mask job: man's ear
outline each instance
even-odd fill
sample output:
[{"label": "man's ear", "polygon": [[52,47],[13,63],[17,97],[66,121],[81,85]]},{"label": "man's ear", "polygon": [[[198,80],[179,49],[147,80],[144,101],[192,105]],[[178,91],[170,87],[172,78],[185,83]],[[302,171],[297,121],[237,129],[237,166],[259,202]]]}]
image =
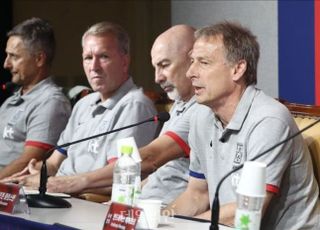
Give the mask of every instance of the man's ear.
[{"label": "man's ear", "polygon": [[46,64],[46,61],[47,57],[45,53],[43,52],[39,52],[35,55],[37,66],[40,67]]},{"label": "man's ear", "polygon": [[247,68],[247,64],[246,60],[243,60],[243,59],[239,61],[234,65],[233,70],[233,78],[231,78],[235,81],[237,81],[241,79],[241,78],[244,74]]},{"label": "man's ear", "polygon": [[125,55],[124,54],[122,58],[123,64],[123,68],[124,72],[127,72],[129,70],[130,60],[130,55],[126,54]]}]

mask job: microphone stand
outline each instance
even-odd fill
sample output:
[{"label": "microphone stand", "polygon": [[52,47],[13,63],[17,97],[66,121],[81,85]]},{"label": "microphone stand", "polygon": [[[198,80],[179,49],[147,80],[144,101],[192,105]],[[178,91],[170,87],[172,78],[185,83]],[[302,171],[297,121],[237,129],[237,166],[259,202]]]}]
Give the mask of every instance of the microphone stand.
[{"label": "microphone stand", "polygon": [[50,196],[46,194],[47,186],[46,187],[48,177],[47,174],[47,168],[46,161],[48,157],[50,152],[56,149],[65,147],[92,139],[126,129],[145,123],[153,121],[157,123],[159,121],[163,122],[168,121],[170,117],[169,113],[165,112],[161,112],[152,118],[123,127],[108,131],[95,135],[71,142],[56,146],[47,151],[43,160],[42,166],[40,172],[39,194],[33,194],[27,195],[27,202],[30,207],[43,208],[70,208],[71,204],[67,201],[59,197]]},{"label": "microphone stand", "polygon": [[[46,186],[48,176],[47,175],[47,166],[46,161],[47,157],[44,158],[40,171],[40,179],[39,190],[39,194],[30,194],[26,196],[27,204],[28,202],[29,207],[44,208],[69,208],[72,206],[69,202],[62,198],[49,195],[46,194],[47,187]],[[45,156],[48,156],[50,152],[51,152],[57,148],[55,147],[54,147],[50,149],[50,150],[46,152]]]},{"label": "microphone stand", "polygon": [[[243,168],[244,164],[241,164],[223,176],[220,180],[216,188],[214,199],[212,203],[211,218],[211,224],[209,228],[209,230],[219,230],[219,224],[218,226],[220,209],[219,195],[219,191],[221,186],[225,179],[235,172]],[[305,131],[320,122],[320,119],[319,119],[302,129],[300,131],[272,146],[266,150],[252,158],[252,159],[247,161],[253,161],[257,159],[276,148],[304,132]]]}]

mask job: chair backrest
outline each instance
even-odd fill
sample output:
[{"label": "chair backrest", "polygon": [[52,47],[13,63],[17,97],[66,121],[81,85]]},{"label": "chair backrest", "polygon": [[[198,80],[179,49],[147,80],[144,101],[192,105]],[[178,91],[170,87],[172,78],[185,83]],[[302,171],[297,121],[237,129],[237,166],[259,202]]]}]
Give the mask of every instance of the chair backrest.
[{"label": "chair backrest", "polygon": [[[171,107],[173,103],[167,96],[167,94],[163,92],[162,93],[150,90],[144,90],[144,94],[150,99],[152,100],[158,112],[165,112],[163,111],[169,112]],[[155,133],[155,138],[158,137],[161,131],[163,126],[163,122],[160,122]]]},{"label": "chair backrest", "polygon": [[[299,104],[287,102],[282,100],[280,100],[289,110],[292,114],[297,125],[300,130],[314,122],[320,118],[320,106],[310,105]],[[320,188],[320,123],[317,123],[316,125],[302,133],[302,134],[310,152],[313,164],[314,172],[316,178]]]},{"label": "chair backrest", "polygon": [[144,90],[144,94],[148,97],[153,101],[158,112],[166,111],[169,112],[171,107],[173,103],[173,101],[168,98],[166,93],[162,92],[162,93],[150,90]]},{"label": "chair backrest", "polygon": [[67,91],[67,96],[69,99],[72,107],[82,98],[87,95],[94,91],[90,88],[86,86],[78,85],[73,87]]}]

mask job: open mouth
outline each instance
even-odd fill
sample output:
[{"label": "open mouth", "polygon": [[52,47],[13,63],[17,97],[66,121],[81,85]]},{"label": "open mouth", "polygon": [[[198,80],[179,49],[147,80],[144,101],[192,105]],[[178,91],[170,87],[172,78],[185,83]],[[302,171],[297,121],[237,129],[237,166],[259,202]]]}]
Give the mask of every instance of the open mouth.
[{"label": "open mouth", "polygon": [[174,87],[170,86],[167,86],[163,87],[163,89],[165,92],[169,92],[173,91]]}]

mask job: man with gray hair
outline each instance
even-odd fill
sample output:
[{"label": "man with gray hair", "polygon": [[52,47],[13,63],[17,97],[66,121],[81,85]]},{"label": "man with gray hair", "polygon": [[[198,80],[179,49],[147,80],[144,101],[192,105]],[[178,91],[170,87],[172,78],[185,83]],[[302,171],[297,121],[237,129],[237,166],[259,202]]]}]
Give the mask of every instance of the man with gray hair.
[{"label": "man with gray hair", "polygon": [[12,82],[20,86],[18,91],[4,102],[0,109],[0,144],[1,148],[0,155],[0,179],[7,177],[25,168],[31,159],[41,160],[45,158],[45,153],[56,144],[60,134],[65,127],[71,111],[69,100],[65,97],[61,90],[53,81],[50,73],[55,51],[55,39],[53,30],[50,24],[45,20],[38,18],[31,18],[17,25],[7,34],[8,38],[6,49],[7,55],[3,66],[11,72],[12,76]]},{"label": "man with gray hair", "polygon": [[[280,141],[292,136],[299,131],[290,113],[286,107],[254,86],[257,81],[257,68],[259,57],[259,45],[254,35],[247,29],[236,23],[228,22],[224,22],[198,29],[195,34],[196,38],[191,55],[191,65],[186,75],[192,82],[197,102],[206,105],[192,116],[190,122],[189,143],[191,148],[190,159],[190,176],[187,190],[165,208],[165,212],[208,219],[212,216],[210,207],[217,186],[222,177],[232,170],[245,162],[255,159],[267,165],[266,172],[266,196],[263,204],[261,229],[320,229],[319,216],[320,207],[318,186],[313,173],[310,155],[301,135],[285,143],[262,156],[258,157],[262,153]],[[231,177],[226,179],[220,189],[220,209],[219,222],[224,224],[233,225],[236,207],[236,196],[235,189],[238,175],[234,173]],[[250,221],[246,221],[243,226],[235,226],[239,228],[250,229]]]},{"label": "man with gray hair", "polygon": [[[128,73],[130,60],[129,49],[129,36],[123,28],[116,24],[108,22],[100,22],[90,27],[84,34],[82,38],[82,49],[83,67],[90,85],[94,92],[83,98],[74,106],[70,119],[58,142],[59,145],[77,140],[136,123],[154,116],[156,112],[152,101],[145,96],[142,90],[137,87]],[[63,148],[55,150],[51,156],[47,161],[48,174],[60,176],[59,178],[63,180],[65,176],[83,173],[98,169],[114,161],[118,156],[116,140],[128,137],[134,137],[138,147],[148,144],[153,139],[156,129],[156,125],[149,123],[143,125],[134,127],[96,138]],[[39,170],[41,163],[36,164],[34,161],[29,163],[27,170],[34,175],[26,176],[19,178],[27,185],[37,186],[39,182]]]}]

